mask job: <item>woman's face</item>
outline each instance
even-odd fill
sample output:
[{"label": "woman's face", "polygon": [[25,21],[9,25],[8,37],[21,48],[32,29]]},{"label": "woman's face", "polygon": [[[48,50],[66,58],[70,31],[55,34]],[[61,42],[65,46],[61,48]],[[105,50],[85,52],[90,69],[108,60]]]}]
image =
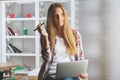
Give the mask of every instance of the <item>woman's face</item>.
[{"label": "woman's face", "polygon": [[61,8],[57,7],[57,9],[56,7],[53,15],[53,19],[54,25],[55,25],[57,29],[63,27],[64,23],[64,14]]}]

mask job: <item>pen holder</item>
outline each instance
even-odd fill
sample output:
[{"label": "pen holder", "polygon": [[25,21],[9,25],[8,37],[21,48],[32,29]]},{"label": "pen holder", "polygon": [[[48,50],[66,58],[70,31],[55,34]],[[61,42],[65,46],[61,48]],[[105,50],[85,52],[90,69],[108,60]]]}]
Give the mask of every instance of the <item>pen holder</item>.
[{"label": "pen holder", "polygon": [[23,28],[23,34],[25,37],[28,33],[28,29],[27,28]]}]

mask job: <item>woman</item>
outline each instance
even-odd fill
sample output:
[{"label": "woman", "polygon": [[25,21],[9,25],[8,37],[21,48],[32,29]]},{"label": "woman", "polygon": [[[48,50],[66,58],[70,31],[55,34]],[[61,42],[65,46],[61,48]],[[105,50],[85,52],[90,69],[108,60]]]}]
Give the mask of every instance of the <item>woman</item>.
[{"label": "woman", "polygon": [[[48,10],[47,19],[47,25],[46,30],[41,26],[38,25],[38,31],[40,32],[41,36],[41,51],[43,59],[43,63],[38,76],[38,80],[79,80],[77,76],[75,78],[69,77],[70,78],[55,79],[56,67],[57,63],[62,62],[67,62],[71,61],[80,60],[84,59],[84,55],[83,52],[81,39],[80,34],[76,31],[71,29],[71,28],[68,21],[67,14],[63,6],[59,3],[55,3],[51,4]],[[87,73],[85,74],[80,74],[80,78],[85,79],[88,77]]]}]

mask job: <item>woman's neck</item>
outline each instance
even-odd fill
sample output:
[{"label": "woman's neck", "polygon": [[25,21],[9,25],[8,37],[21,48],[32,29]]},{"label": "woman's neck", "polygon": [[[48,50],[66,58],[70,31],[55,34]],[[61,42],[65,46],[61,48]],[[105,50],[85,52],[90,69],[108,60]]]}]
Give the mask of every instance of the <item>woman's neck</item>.
[{"label": "woman's neck", "polygon": [[63,32],[62,28],[59,28],[57,31],[57,36],[63,38]]}]

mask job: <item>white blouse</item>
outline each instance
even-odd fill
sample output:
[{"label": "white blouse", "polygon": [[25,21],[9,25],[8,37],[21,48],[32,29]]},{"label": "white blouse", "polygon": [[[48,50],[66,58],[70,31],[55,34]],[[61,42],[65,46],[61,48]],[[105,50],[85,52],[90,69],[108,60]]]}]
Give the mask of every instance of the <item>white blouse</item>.
[{"label": "white blouse", "polygon": [[[74,56],[70,56],[67,52],[66,49],[63,38],[61,38],[57,36],[56,39],[56,44],[54,48],[55,50],[55,56],[53,57],[53,61],[51,65],[50,66],[49,74],[53,74],[56,73],[56,69],[57,63],[66,62],[68,62],[72,60],[70,59],[75,57]],[[53,79],[55,77],[54,75]]]}]

